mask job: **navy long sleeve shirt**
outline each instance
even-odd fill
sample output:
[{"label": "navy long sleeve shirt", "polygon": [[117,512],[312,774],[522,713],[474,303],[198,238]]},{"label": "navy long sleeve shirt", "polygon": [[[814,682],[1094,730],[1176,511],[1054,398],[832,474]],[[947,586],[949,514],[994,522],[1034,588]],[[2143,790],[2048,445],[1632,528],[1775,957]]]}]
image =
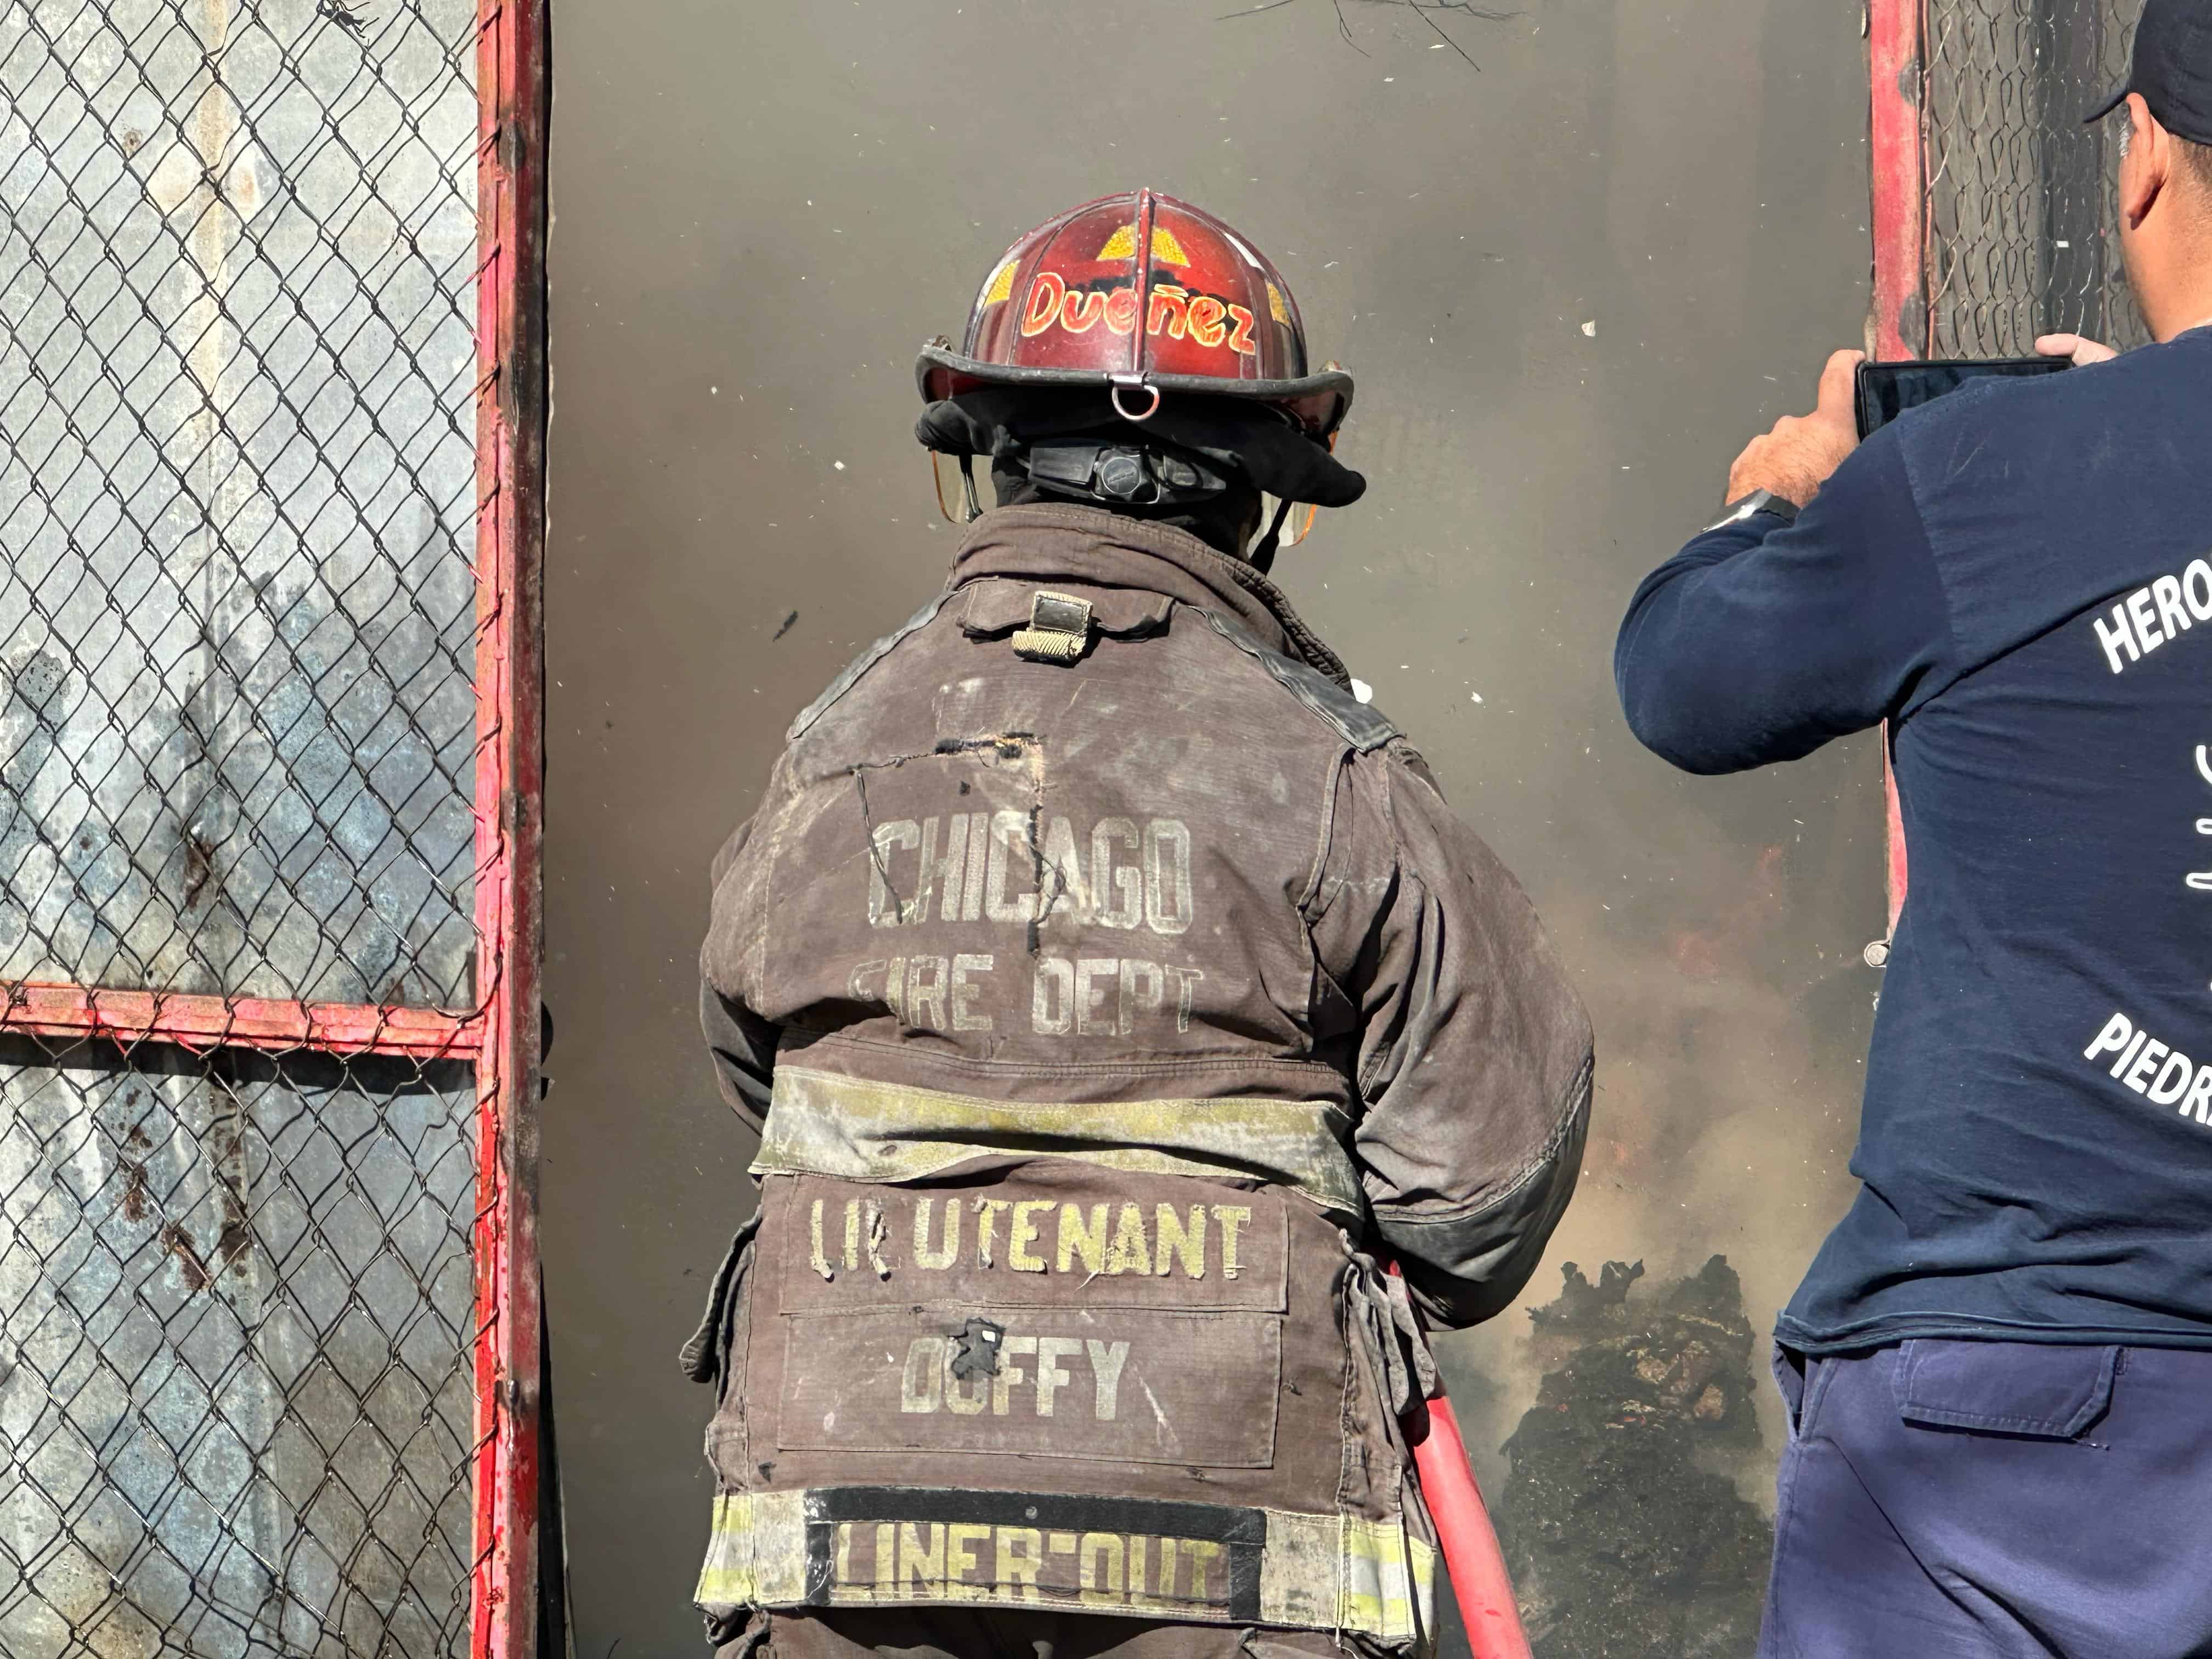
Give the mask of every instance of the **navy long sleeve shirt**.
[{"label": "navy long sleeve shirt", "polygon": [[1854,1174],[1863,1185],[1778,1325],[1784,1342],[1818,1354],[1923,1335],[2212,1346],[2212,327],[2055,377],[1977,382],[1881,428],[1848,459],[1792,526],[1769,514],[1698,536],[1639,586],[1616,646],[1616,678],[1628,721],[1643,742],[1681,768],[1717,774],[1800,757],[1833,738],[1890,720],[1911,877],[1875,1027]]}]

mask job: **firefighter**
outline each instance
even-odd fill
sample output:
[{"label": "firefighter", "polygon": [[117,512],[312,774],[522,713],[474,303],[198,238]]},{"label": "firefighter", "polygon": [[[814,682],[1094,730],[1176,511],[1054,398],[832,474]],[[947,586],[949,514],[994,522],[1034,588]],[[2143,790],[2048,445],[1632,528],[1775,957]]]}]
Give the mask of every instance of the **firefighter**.
[{"label": "firefighter", "polygon": [[720,1656],[1421,1654],[1431,1647],[1437,1552],[1397,1422],[1433,1380],[1413,1309],[1455,1328],[1496,1315],[1525,1284],[1576,1183],[1592,1084],[1589,1024],[1520,887],[1444,802],[1426,766],[1266,574],[1292,503],[1346,505],[1364,487],[1329,452],[1352,386],[1334,367],[1310,374],[1298,312],[1283,276],[1229,226],[1182,201],[1140,190],[1070,210],[1018,241],[986,277],[959,350],[933,341],[918,362],[923,444],[988,476],[999,504],[970,524],[945,586],[799,714],[756,814],[716,858],[702,1013],[722,1091],[760,1140],[758,1212],[733,1246],[686,1364],[720,1391],[707,1444],[719,1492],[698,1597]]}]

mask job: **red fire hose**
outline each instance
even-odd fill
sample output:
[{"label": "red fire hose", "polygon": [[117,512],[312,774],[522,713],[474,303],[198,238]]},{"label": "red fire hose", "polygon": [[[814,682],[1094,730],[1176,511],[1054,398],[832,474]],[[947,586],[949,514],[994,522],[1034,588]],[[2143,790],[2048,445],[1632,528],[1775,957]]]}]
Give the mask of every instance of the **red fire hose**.
[{"label": "red fire hose", "polygon": [[[1459,1606],[1474,1659],[1532,1659],[1530,1646],[1518,1615],[1516,1601],[1500,1547],[1470,1465],[1454,1411],[1439,1382],[1437,1395],[1407,1418],[1406,1427],[1420,1487],[1436,1524],[1451,1588]],[[1394,1261],[1389,1271],[1400,1272]]]}]

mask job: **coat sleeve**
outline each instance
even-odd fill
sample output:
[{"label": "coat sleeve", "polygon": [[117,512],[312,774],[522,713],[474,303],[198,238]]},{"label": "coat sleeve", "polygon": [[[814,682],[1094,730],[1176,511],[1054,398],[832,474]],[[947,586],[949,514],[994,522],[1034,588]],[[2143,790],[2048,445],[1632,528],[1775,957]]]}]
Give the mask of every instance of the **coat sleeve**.
[{"label": "coat sleeve", "polygon": [[1574,1190],[1585,1140],[1594,1065],[1591,1024],[1522,889],[1487,847],[1449,810],[1419,757],[1399,745],[1350,761],[1340,778],[1314,932],[1318,958],[1357,1012],[1356,1083],[1364,1110],[1353,1140],[1376,1228],[1424,1310],[1436,1322],[1459,1328],[1501,1312],[1524,1287]]},{"label": "coat sleeve", "polygon": [[714,904],[708,939],[702,954],[701,1019],[718,1085],[726,1101],[757,1134],[763,1129],[769,1103],[780,1027],[757,1015],[746,1003],[741,974],[730,972],[726,964],[744,959],[747,931],[759,926],[757,906],[750,901],[758,876],[749,860],[755,819],[739,826],[718,853],[712,867]]},{"label": "coat sleeve", "polygon": [[1616,684],[1628,724],[1643,744],[1680,768],[1700,774],[1726,773],[1804,756],[1832,738],[1907,713],[1917,699],[1937,689],[1946,658],[1955,654],[1947,601],[1893,426],[1877,433],[1847,459],[1792,526],[1766,516],[1701,534],[1640,584],[1620,629],[1615,652]]}]

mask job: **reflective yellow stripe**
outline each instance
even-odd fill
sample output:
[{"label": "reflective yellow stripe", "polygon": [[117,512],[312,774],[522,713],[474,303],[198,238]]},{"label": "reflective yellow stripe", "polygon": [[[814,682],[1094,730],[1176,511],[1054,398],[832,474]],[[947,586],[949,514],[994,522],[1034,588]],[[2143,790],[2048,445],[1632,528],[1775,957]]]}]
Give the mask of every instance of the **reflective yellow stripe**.
[{"label": "reflective yellow stripe", "polygon": [[813,1174],[861,1182],[898,1182],[921,1180],[975,1157],[1037,1154],[1068,1157],[1129,1171],[1255,1178],[1296,1190],[1321,1206],[1357,1218],[1364,1214],[1364,1194],[1346,1145],[1352,1129],[1346,1113],[1332,1103],[1237,1097],[1082,1103],[1016,1103],[778,1065],[762,1147],[751,1168],[754,1174]]},{"label": "reflective yellow stripe", "polygon": [[1397,1643],[1432,1638],[1434,1629],[1434,1585],[1436,1552],[1427,1543],[1413,1539],[1401,1526],[1346,1517],[1341,1625],[1346,1628],[1373,1632],[1385,1641]]},{"label": "reflective yellow stripe", "polygon": [[[1261,1623],[1279,1626],[1355,1632],[1392,1648],[1426,1652],[1434,1645],[1436,1551],[1398,1522],[1269,1510],[1261,1560],[1259,1614]],[[842,1566],[810,1592],[805,1565],[809,1492],[803,1491],[725,1495],[715,1499],[709,1548],[694,1599],[707,1608],[858,1604],[907,1605],[948,1598],[903,1582],[850,1583]],[[1184,1605],[1168,1613],[1159,1603],[1102,1606],[1097,1596],[1039,1594],[1033,1589],[1024,1593],[1020,1605],[1218,1620],[1223,1616]],[[853,1528],[837,1527],[841,1555]]]},{"label": "reflective yellow stripe", "polygon": [[1317,1516],[1269,1510],[1267,1539],[1261,1565],[1261,1614],[1267,1623],[1306,1628],[1351,1630],[1395,1645],[1433,1642],[1436,1551],[1395,1522],[1376,1522],[1344,1516]]},{"label": "reflective yellow stripe", "polygon": [[795,1605],[805,1595],[804,1492],[725,1494],[715,1498],[708,1547],[694,1600],[702,1606]]}]

